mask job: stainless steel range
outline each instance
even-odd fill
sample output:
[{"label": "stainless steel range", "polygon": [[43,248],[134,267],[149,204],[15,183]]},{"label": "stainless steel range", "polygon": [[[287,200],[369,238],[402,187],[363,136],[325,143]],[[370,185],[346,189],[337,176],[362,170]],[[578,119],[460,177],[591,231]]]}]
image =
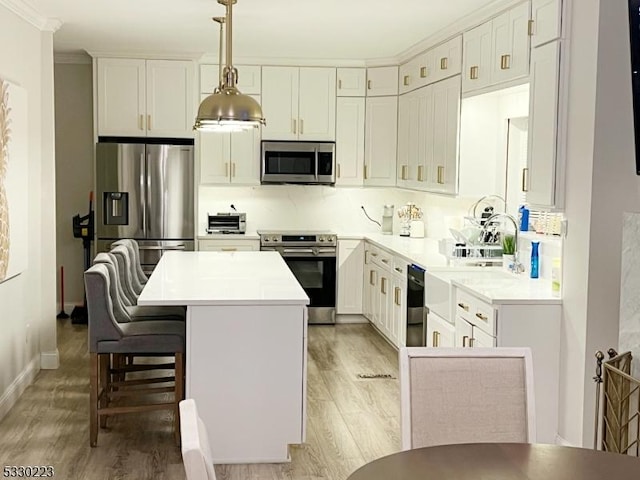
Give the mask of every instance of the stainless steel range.
[{"label": "stainless steel range", "polygon": [[325,231],[259,231],[260,239],[260,249],[266,251],[278,251],[281,255],[309,297],[310,301],[308,318],[310,324],[335,324],[336,283],[336,268],[337,238],[335,234]]}]

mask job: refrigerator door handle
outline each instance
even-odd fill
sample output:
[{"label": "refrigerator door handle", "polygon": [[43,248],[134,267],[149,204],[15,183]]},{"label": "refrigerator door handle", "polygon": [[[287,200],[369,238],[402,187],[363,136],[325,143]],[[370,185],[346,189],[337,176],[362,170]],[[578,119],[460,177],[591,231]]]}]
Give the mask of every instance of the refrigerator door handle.
[{"label": "refrigerator door handle", "polygon": [[161,250],[165,251],[178,250],[186,250],[186,247],[183,243],[182,245],[168,246],[139,246],[140,251],[141,250]]},{"label": "refrigerator door handle", "polygon": [[145,154],[141,152],[140,157],[140,196],[139,201],[140,203],[139,208],[142,213],[141,220],[141,230],[146,238],[146,177]]}]

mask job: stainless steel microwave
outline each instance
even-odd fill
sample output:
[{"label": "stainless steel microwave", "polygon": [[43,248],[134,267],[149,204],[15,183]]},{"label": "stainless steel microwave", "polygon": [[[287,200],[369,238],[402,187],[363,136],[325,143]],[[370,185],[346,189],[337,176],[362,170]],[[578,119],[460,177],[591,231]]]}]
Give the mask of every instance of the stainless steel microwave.
[{"label": "stainless steel microwave", "polygon": [[262,149],[261,179],[262,183],[291,183],[314,184],[327,184],[331,185],[335,183],[335,142],[308,142],[292,141],[286,142],[262,141]]}]

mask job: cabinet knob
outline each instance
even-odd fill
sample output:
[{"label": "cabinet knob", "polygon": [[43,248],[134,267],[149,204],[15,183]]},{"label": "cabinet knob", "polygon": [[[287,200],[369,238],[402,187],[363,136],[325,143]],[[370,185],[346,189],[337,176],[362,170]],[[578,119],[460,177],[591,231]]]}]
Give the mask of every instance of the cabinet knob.
[{"label": "cabinet knob", "polygon": [[507,54],[501,56],[501,68],[502,70],[506,70],[510,68],[510,63],[511,55]]},{"label": "cabinet knob", "polygon": [[403,83],[406,87],[407,86],[410,84],[410,77],[409,75],[405,75],[403,79]]}]

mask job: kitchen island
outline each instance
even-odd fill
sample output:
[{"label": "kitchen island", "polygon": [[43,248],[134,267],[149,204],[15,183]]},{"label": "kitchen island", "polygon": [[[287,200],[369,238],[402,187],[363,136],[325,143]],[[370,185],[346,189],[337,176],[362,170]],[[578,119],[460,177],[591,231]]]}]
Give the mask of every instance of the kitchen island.
[{"label": "kitchen island", "polygon": [[187,307],[186,349],[186,397],[195,399],[200,415],[208,430],[214,463],[253,463],[284,462],[289,460],[288,445],[303,443],[305,438],[306,396],[307,308],[309,298],[277,252],[166,252],[161,259],[138,300],[138,305],[183,305]]}]

